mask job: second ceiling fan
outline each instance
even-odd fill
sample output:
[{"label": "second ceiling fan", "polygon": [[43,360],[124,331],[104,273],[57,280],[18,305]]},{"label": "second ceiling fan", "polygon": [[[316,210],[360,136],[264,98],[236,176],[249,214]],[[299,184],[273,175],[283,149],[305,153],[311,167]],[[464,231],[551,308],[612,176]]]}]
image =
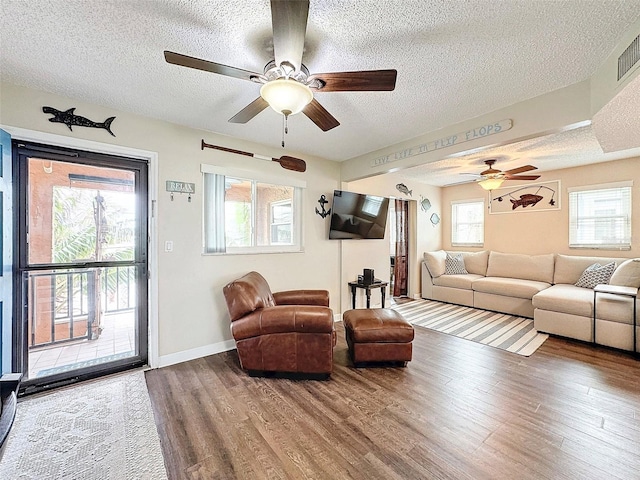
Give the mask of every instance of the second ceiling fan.
[{"label": "second ceiling fan", "polygon": [[503,171],[493,168],[493,166],[497,159],[488,159],[483,162],[489,167],[479,174],[472,174],[480,177],[478,182],[481,187],[487,190],[492,190],[499,187],[504,180],[537,180],[541,175],[517,175],[519,174],[537,169],[537,167],[531,165],[527,165]]},{"label": "second ceiling fan", "polygon": [[302,61],[309,7],[309,0],[271,0],[274,59],[267,63],[262,74],[241,69],[169,51],[164,52],[165,60],[169,63],[250,81],[261,84],[260,96],[231,118],[228,122],[237,123],[246,123],[269,106],[286,118],[301,111],[323,131],[328,131],[340,124],[314,97],[314,92],[367,91],[394,91],[398,71],[392,69],[311,74]]}]

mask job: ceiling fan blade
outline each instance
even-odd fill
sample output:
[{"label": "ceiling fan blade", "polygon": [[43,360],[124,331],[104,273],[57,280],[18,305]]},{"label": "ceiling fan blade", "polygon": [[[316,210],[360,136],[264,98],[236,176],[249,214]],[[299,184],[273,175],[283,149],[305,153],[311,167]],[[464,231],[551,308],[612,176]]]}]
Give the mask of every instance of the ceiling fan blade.
[{"label": "ceiling fan blade", "polygon": [[260,74],[236,68],[197,58],[184,55],[169,51],[164,51],[165,60],[169,63],[190,68],[242,79],[251,81],[253,77],[259,77]]},{"label": "ceiling fan blade", "polygon": [[505,180],[535,180],[541,177],[539,176],[541,175],[505,175]]},{"label": "ceiling fan blade", "polygon": [[257,115],[270,105],[261,97],[259,97],[252,102],[231,118],[232,119],[227,120],[231,123],[246,123]]},{"label": "ceiling fan blade", "polygon": [[309,0],[271,0],[271,5],[274,52],[276,64],[278,67],[284,62],[288,62],[294,66],[297,71],[301,69],[309,6]]},{"label": "ceiling fan blade", "polygon": [[320,79],[324,85],[316,90],[323,92],[348,91],[391,91],[395,89],[397,74],[396,70],[391,69],[389,70],[380,70],[326,73],[312,75],[311,79]]},{"label": "ceiling fan blade", "polygon": [[341,124],[314,98],[303,110],[303,113],[325,132],[336,127]]},{"label": "ceiling fan blade", "polygon": [[537,167],[530,165],[525,165],[527,166],[523,166],[509,170],[502,172],[508,175],[521,173],[537,169]]}]

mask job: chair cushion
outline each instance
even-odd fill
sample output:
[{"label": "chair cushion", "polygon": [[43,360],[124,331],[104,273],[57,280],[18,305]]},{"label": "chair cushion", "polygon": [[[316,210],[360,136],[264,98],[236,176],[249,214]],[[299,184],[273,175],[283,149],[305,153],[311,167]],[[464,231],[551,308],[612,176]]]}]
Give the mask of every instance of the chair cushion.
[{"label": "chair cushion", "polygon": [[480,292],[501,295],[510,297],[530,299],[539,292],[550,287],[550,283],[513,278],[491,277],[486,277],[475,280],[472,285],[473,290]]},{"label": "chair cushion", "polygon": [[540,255],[529,255],[505,253],[490,251],[488,266],[486,276],[489,277],[502,277],[520,279],[552,283],[554,270],[554,254]]},{"label": "chair cushion", "polygon": [[478,279],[485,278],[481,275],[471,274],[465,274],[461,275],[443,275],[434,279],[432,284],[439,286],[457,288],[471,290],[473,282]]},{"label": "chair cushion", "polygon": [[443,250],[432,252],[424,252],[424,260],[428,270],[432,278],[437,278],[445,273],[445,266],[446,252]]},{"label": "chair cushion", "polygon": [[268,307],[274,306],[275,302],[267,281],[258,273],[254,271],[249,273],[238,279],[226,285],[223,290],[228,309],[232,322],[255,310]]},{"label": "chair cushion", "polygon": [[479,252],[462,252],[465,266],[466,270],[471,274],[475,274],[485,276],[487,271],[488,262],[489,256],[489,251],[481,251]]},{"label": "chair cushion", "polygon": [[[538,309],[592,318],[593,314],[593,304],[594,294],[593,290],[565,284],[558,284],[542,291],[533,297],[533,306]],[[632,313],[633,299],[625,296],[597,293],[597,319],[629,324],[632,324]],[[640,311],[640,301],[636,306]]]},{"label": "chair cushion", "polygon": [[569,255],[562,255],[558,254],[555,259],[554,284],[575,284],[587,267],[595,263],[599,263],[602,265],[612,262],[620,262],[624,260],[620,258],[598,257],[573,256]]},{"label": "chair cushion", "polygon": [[640,288],[640,258],[636,258],[627,260],[620,264],[611,277],[609,281],[609,285],[623,286],[636,288]]}]

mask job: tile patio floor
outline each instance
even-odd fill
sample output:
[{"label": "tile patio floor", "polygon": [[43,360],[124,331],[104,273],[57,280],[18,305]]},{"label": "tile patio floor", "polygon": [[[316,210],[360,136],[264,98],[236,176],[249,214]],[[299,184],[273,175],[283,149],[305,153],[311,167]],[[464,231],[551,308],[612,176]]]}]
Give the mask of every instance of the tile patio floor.
[{"label": "tile patio floor", "polygon": [[99,338],[95,340],[82,340],[75,342],[34,349],[29,352],[29,378],[34,378],[43,370],[72,364],[135,350],[135,314],[133,310],[128,312],[108,314],[103,317],[104,323],[104,328]]}]

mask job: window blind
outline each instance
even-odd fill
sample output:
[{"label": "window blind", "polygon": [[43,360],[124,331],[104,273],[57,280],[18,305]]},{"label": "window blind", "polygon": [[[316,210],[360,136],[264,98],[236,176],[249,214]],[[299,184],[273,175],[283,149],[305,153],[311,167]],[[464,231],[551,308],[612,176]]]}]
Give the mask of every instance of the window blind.
[{"label": "window blind", "polygon": [[569,191],[569,247],[574,248],[593,248],[626,250],[631,248],[631,186],[625,186],[585,189],[573,189]]}]

